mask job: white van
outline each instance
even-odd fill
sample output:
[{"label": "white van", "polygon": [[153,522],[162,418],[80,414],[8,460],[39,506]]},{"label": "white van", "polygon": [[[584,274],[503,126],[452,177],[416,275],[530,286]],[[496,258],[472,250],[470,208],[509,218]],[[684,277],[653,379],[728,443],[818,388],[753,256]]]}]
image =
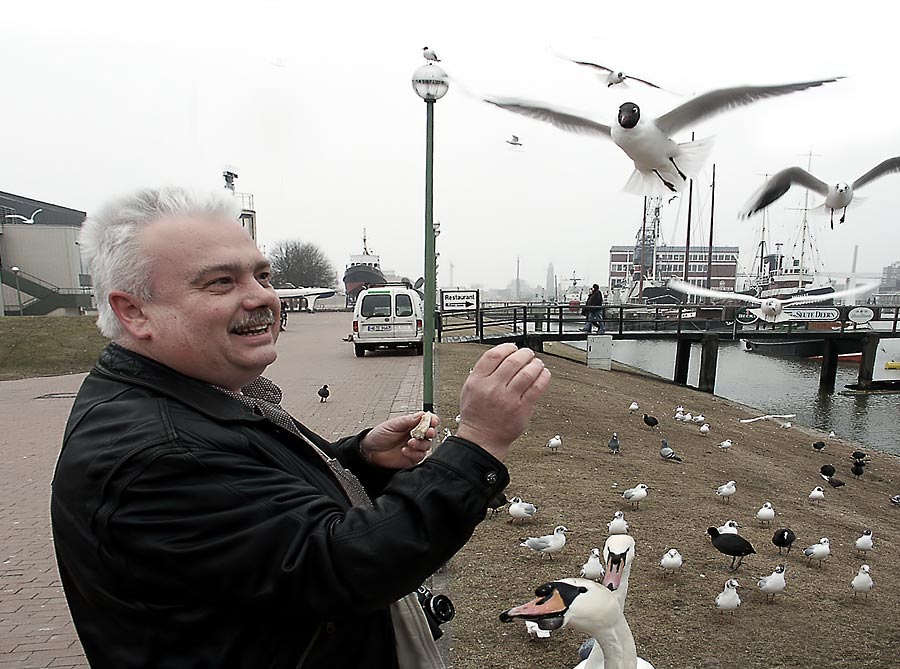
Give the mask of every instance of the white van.
[{"label": "white van", "polygon": [[389,284],[365,289],[359,293],[355,306],[352,326],[355,355],[362,358],[366,351],[382,347],[394,348],[403,347],[413,348],[417,355],[423,354],[423,305],[421,296],[418,292],[404,284]]}]

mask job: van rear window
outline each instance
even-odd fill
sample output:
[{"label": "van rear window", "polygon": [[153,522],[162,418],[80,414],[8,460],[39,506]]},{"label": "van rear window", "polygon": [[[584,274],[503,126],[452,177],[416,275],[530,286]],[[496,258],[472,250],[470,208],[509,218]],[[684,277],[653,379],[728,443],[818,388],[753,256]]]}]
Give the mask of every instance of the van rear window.
[{"label": "van rear window", "polygon": [[391,298],[390,294],[369,294],[364,297],[360,311],[360,315],[365,318],[378,316],[387,317],[391,317]]},{"label": "van rear window", "polygon": [[405,294],[396,294],[396,316],[401,317],[413,316],[413,306],[409,295]]}]

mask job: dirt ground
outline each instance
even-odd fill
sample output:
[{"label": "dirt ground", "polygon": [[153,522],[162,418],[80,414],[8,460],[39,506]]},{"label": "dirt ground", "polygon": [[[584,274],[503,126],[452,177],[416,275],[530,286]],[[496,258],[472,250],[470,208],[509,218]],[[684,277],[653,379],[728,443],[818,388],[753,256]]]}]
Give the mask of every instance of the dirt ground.
[{"label": "dirt ground", "polygon": [[[738,419],[761,415],[730,401],[626,371],[599,371],[557,356],[564,350],[575,360],[584,354],[557,343],[542,356],[554,375],[526,434],[513,447],[507,461],[512,481],[505,493],[535,503],[539,514],[524,526],[509,524],[507,511],[486,519],[449,566],[449,592],[457,608],[449,642],[454,669],[566,668],[578,664],[577,649],[587,635],[569,628],[554,632],[550,639],[530,641],[521,623],[502,624],[497,617],[501,611],[531,599],[534,588],[548,581],[578,574],[592,547],[603,547],[614,511],[622,509],[636,543],[636,559],[631,573],[626,612],[640,655],[659,669],[881,668],[900,666],[900,572],[897,568],[900,511],[888,498],[900,492],[900,458],[869,450],[872,459],[860,481],[851,476],[849,453],[863,445],[826,436],[799,426],[785,429],[770,419],[742,425]],[[705,530],[736,519],[740,533],[757,549],[736,573],[743,603],[734,617],[718,614],[713,601],[729,577],[730,559],[713,549]],[[474,344],[440,344],[437,350],[437,408],[446,426],[454,427],[459,388],[476,358],[487,348]],[[546,535],[559,523],[570,529],[564,549],[550,560],[518,545],[522,537]],[[768,605],[755,583],[780,563],[786,564],[787,589]],[[869,563],[876,588],[867,598],[855,597],[849,584],[862,563]],[[801,549],[829,537],[833,555],[819,568],[807,564]],[[683,554],[685,565],[676,577],[663,578],[658,561],[670,546]],[[770,538],[778,527],[790,527],[798,536],[790,555],[780,557]],[[706,416],[712,433],[701,437],[697,426],[672,419],[677,405]],[[621,496],[622,491],[639,483],[650,486],[648,498],[634,511]],[[832,490],[819,476],[819,466],[832,462],[847,486]],[[875,551],[858,557],[853,544],[867,527],[874,531]],[[754,514],[768,500],[778,513],[771,527],[760,524]],[[658,454],[661,436],[685,459],[681,464],[661,459]],[[717,486],[734,479],[738,490],[727,506],[714,494]],[[620,435],[621,456],[610,455],[606,445],[614,430]],[[818,507],[808,501],[809,491],[822,483],[826,497]],[[651,431],[642,423],[643,410],[659,418],[659,431]],[[562,435],[563,445],[554,455],[543,444],[556,433]],[[820,438],[828,443],[823,453],[816,453],[810,445]],[[716,446],[727,437],[735,443],[727,453]],[[633,415],[627,409],[633,400],[642,408]]]}]

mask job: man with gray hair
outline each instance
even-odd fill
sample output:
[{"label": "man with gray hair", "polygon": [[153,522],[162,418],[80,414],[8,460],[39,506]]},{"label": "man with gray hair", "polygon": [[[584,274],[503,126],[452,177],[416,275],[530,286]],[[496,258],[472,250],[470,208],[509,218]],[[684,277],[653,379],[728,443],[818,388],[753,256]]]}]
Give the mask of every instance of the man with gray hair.
[{"label": "man with gray hair", "polygon": [[514,440],[524,431],[537,401],[549,384],[549,372],[532,352],[507,344],[487,350],[477,362],[461,390],[459,431],[427,457],[438,420],[434,416],[423,440],[409,435],[423,413],[395,418],[331,444],[288,414],[280,405],[281,390],[261,374],[276,358],[280,302],[270,284],[270,265],[238,223],[233,198],[221,193],[199,196],[178,188],[143,190],[114,202],[87,221],[80,240],[93,277],[101,332],[112,340],[82,385],[71,412],[53,482],[51,514],[59,571],[75,625],[92,668],[126,669],[131,667],[434,668],[442,666],[415,593],[416,588],[464,544],[510,477],[502,462]]}]

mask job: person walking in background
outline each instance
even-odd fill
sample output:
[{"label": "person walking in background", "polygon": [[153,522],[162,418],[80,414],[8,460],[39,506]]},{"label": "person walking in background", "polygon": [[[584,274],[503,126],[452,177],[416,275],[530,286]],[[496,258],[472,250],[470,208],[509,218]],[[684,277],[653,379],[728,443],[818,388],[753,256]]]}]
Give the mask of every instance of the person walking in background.
[{"label": "person walking in background", "polygon": [[290,669],[441,669],[443,665],[415,589],[466,544],[493,499],[510,483],[503,459],[526,426],[551,377],[533,351],[506,343],[487,350],[477,361],[461,389],[459,429],[429,455],[439,419],[433,415],[422,439],[410,435],[424,413],[398,416],[332,443],[315,433],[281,408],[282,389],[261,375],[275,360],[281,304],[270,282],[271,266],[239,223],[235,199],[217,191],[199,196],[180,188],[145,189],[107,205],[85,222],[80,239],[93,279],[101,332],[111,341],[83,383],[73,405],[53,479],[50,506],[54,545],[62,585],[79,638],[92,668],[207,667]]},{"label": "person walking in background", "polygon": [[590,290],[588,297],[582,310],[582,315],[586,316],[586,322],[581,331],[590,333],[595,325],[598,329],[599,334],[605,333],[605,324],[602,315],[602,310],[603,300],[599,285],[595,283]]},{"label": "person walking in background", "polygon": [[288,321],[288,305],[285,300],[281,300],[280,305],[280,331],[285,331]]}]

